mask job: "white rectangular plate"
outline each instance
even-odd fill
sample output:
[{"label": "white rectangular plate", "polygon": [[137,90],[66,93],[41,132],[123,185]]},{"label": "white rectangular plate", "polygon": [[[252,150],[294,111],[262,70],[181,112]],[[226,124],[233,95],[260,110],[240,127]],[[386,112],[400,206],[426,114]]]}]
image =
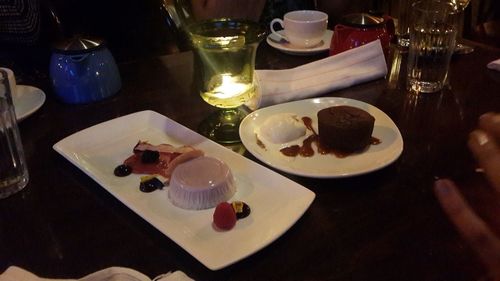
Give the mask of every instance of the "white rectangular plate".
[{"label": "white rectangular plate", "polygon": [[[282,235],[300,218],[314,200],[315,194],[306,188],[202,136],[158,113],[151,111],[142,111],[105,122],[78,132],[56,143],[53,148],[88,175],[128,207],[179,245],[211,270],[217,270],[234,263],[260,250]],[[232,230],[223,232],[217,231],[212,227],[213,208],[205,210],[186,210],[173,206],[167,198],[167,188],[149,193],[144,193],[139,190],[140,175],[132,175],[122,178],[114,176],[113,169],[132,154],[132,149],[139,140],[146,140],[153,144],[169,143],[175,146],[191,145],[204,151],[206,155],[218,158],[230,166],[237,184],[237,194],[231,199],[244,201],[250,206],[252,211],[249,217],[238,221]]]}]

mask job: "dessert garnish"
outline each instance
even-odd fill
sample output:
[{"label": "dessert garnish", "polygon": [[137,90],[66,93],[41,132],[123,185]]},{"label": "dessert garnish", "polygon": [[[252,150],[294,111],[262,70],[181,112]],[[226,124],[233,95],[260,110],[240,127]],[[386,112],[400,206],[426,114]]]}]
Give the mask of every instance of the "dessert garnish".
[{"label": "dessert garnish", "polygon": [[231,203],[226,202],[222,202],[217,205],[214,212],[213,217],[213,222],[216,227],[221,230],[228,230],[232,229],[235,225],[237,220],[236,213],[233,208]]},{"label": "dessert garnish", "polygon": [[237,219],[241,219],[245,218],[250,215],[251,210],[249,206],[245,203],[241,201],[234,201],[233,203],[232,201],[232,206],[236,214]]},{"label": "dessert garnish", "polygon": [[170,178],[171,174],[177,165],[203,155],[203,151],[202,151],[190,146],[175,147],[169,144],[152,145],[145,141],[139,141],[135,146],[133,150],[133,154],[124,161],[122,165],[118,166],[115,170],[115,175],[120,176],[126,176],[130,167],[132,173],[139,174],[154,174],[162,176],[168,181]]},{"label": "dessert garnish", "polygon": [[213,216],[213,223],[217,229],[224,230],[228,230],[232,229],[235,225],[237,220],[245,218],[250,214],[251,210],[249,206],[245,203],[241,201],[235,201],[231,203],[225,202],[219,203],[216,207]]},{"label": "dessert garnish", "polygon": [[152,192],[158,189],[162,189],[164,187],[164,183],[156,177],[151,175],[147,175],[149,176],[142,176],[141,178],[140,185],[139,187],[142,192],[146,192],[147,193]]},{"label": "dessert garnish", "polygon": [[151,192],[164,187],[165,183],[156,176],[164,177],[166,182],[168,182],[173,171],[178,165],[189,160],[202,156],[204,153],[202,151],[190,146],[175,147],[169,144],[152,145],[144,141],[140,141],[133,147],[133,154],[124,161],[123,164],[117,166],[114,170],[114,175],[120,177],[128,176],[132,173],[139,174],[146,174],[150,176],[141,177],[139,188],[142,192]]},{"label": "dessert garnish", "polygon": [[122,164],[118,166],[114,169],[114,175],[120,177],[124,177],[129,175],[132,173],[132,169],[130,166],[123,164]]},{"label": "dessert garnish", "polygon": [[141,157],[141,162],[144,163],[154,163],[158,162],[160,155],[161,154],[157,151],[153,150],[148,150],[143,151]]},{"label": "dessert garnish", "polygon": [[296,114],[290,113],[280,113],[272,116],[267,119],[257,131],[257,139],[262,138],[267,141],[276,144],[280,144],[289,142],[298,139],[306,134],[306,128],[302,122],[301,122]]}]

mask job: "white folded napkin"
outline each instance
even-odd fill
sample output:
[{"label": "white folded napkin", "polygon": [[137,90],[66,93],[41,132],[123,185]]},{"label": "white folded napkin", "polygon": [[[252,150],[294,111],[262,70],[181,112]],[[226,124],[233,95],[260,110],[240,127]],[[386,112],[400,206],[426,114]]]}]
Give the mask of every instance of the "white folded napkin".
[{"label": "white folded napkin", "polygon": [[[11,266],[4,273],[0,274],[0,281],[152,281],[147,276],[137,271],[128,268],[120,267],[111,267],[96,272],[79,279],[57,279],[41,278],[34,274],[19,267]],[[194,281],[190,278],[187,275],[180,271],[176,271],[175,272],[171,272],[159,276],[153,279],[155,281]]]},{"label": "white folded napkin", "polygon": [[500,71],[500,59],[496,59],[498,60],[495,60],[487,64],[487,68],[495,70]]},{"label": "white folded napkin", "polygon": [[327,93],[328,92],[344,88],[383,77],[387,74],[387,66],[380,41],[376,40],[365,45],[304,65],[295,68],[282,70],[256,70],[261,96],[260,108],[261,107],[288,101],[302,99]]}]

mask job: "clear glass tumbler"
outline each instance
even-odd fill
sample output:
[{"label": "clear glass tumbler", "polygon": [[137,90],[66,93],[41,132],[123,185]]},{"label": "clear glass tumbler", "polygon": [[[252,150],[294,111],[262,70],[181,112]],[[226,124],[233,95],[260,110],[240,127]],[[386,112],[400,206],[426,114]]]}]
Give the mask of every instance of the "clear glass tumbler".
[{"label": "clear glass tumbler", "polygon": [[411,9],[412,4],[416,1],[413,0],[398,0],[397,16],[396,35],[398,45],[402,47],[409,47],[409,24]]},{"label": "clear glass tumbler", "polygon": [[413,4],[412,9],[412,15],[410,19],[410,40],[408,60],[408,73],[407,86],[410,91],[422,93],[431,93],[440,91],[445,84],[452,54],[455,48],[455,43],[457,31],[457,11],[452,3],[448,1],[430,0],[432,1],[418,1]]},{"label": "clear glass tumbler", "polygon": [[7,71],[0,69],[0,199],[5,198],[21,190],[27,185],[29,178],[27,167],[25,160],[24,153],[16,118],[11,94],[12,88],[9,83]]}]

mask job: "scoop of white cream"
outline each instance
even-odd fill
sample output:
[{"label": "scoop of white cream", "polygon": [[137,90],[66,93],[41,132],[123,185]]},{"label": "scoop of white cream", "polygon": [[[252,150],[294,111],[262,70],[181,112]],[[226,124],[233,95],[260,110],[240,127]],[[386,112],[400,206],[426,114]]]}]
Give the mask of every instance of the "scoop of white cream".
[{"label": "scoop of white cream", "polygon": [[270,117],[264,122],[260,128],[260,133],[257,134],[262,138],[272,143],[277,144],[286,143],[298,139],[306,134],[306,128],[302,121],[298,118],[296,114],[290,113],[280,113]]}]

